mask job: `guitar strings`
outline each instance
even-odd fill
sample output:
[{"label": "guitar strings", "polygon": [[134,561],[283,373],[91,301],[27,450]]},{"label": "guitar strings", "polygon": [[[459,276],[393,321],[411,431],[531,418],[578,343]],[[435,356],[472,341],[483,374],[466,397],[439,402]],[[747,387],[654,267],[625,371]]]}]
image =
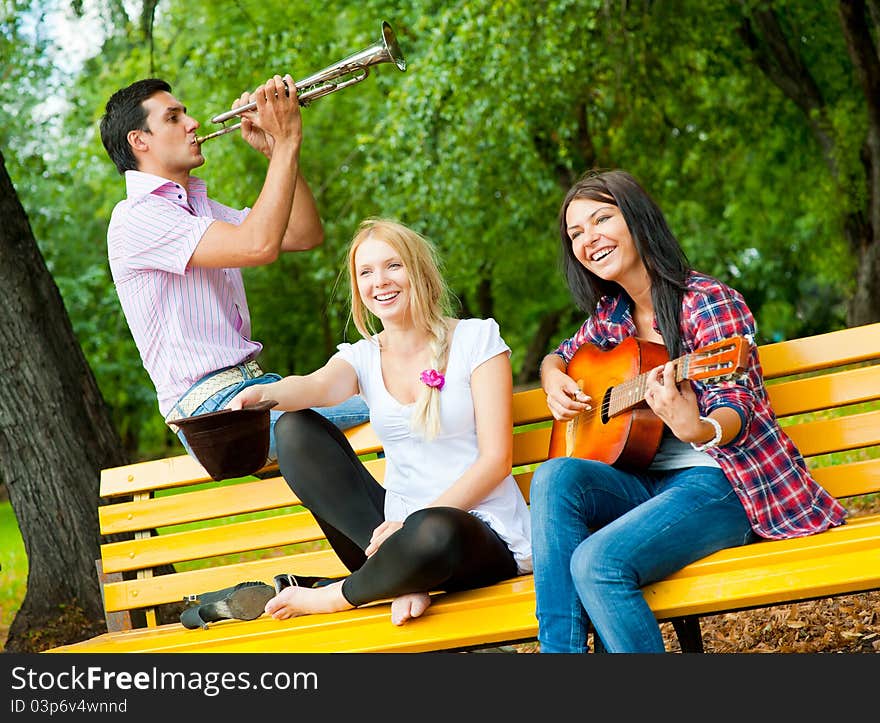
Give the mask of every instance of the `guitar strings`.
[{"label": "guitar strings", "polygon": [[[611,387],[611,391],[604,394],[598,410],[594,406],[589,410],[582,413],[573,418],[571,422],[581,421],[588,422],[594,417],[597,411],[601,411],[603,419],[608,419],[622,412],[634,407],[645,400],[645,395],[648,373],[642,373],[631,379]],[[678,360],[682,364],[674,363],[674,370],[677,383],[686,377],[686,369],[690,354]],[[685,372],[680,374],[682,365],[685,367]]]}]

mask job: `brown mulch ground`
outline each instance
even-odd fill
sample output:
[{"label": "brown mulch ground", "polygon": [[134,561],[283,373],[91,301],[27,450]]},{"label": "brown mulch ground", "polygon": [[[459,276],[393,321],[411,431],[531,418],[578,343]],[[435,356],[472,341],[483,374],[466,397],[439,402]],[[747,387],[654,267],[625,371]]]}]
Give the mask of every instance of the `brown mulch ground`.
[{"label": "brown mulch ground", "polygon": [[[880,591],[862,594],[706,617],[702,619],[701,626],[705,651],[717,653],[880,653]],[[663,624],[668,650],[678,650],[678,644],[670,625]]]},{"label": "brown mulch ground", "polygon": [[[880,653],[880,591],[868,593],[705,617],[700,620],[705,653]],[[661,627],[668,652],[680,652],[680,647],[671,624],[665,622]],[[527,653],[538,652],[537,643],[525,643],[507,648],[510,652]]]},{"label": "brown mulch ground", "polygon": [[[880,653],[880,590],[868,593],[857,594],[705,617],[700,620],[705,653]],[[870,495],[849,503],[850,513],[856,515],[880,513],[880,495]],[[671,624],[665,622],[661,627],[668,652],[680,652],[680,647]],[[526,643],[508,648],[511,652],[532,653],[537,652],[537,643]]]},{"label": "brown mulch ground", "polygon": [[[880,653],[880,591],[871,592],[707,617],[700,621],[705,652],[724,653],[790,653]],[[847,506],[852,516],[880,513],[880,495],[870,495],[850,500]],[[679,650],[671,625],[664,624],[664,635],[668,650]]]}]

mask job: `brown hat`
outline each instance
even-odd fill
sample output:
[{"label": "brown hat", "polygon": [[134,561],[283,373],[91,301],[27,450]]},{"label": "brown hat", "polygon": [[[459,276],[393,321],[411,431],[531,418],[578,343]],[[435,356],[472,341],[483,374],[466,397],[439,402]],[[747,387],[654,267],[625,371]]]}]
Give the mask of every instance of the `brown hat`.
[{"label": "brown hat", "polygon": [[227,409],[174,420],[174,424],[180,427],[195,456],[215,481],[253,474],[266,465],[270,442],[270,409],[278,404],[275,400],[266,400],[255,405],[236,410]]}]

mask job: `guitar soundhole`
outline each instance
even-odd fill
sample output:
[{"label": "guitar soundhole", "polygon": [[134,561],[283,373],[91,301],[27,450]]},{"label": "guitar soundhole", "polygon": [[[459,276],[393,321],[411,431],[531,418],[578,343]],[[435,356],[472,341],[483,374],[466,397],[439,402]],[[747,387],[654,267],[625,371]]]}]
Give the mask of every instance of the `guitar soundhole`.
[{"label": "guitar soundhole", "polygon": [[603,424],[607,424],[609,419],[609,413],[611,398],[611,394],[612,388],[608,388],[603,396],[600,413],[600,417]]}]

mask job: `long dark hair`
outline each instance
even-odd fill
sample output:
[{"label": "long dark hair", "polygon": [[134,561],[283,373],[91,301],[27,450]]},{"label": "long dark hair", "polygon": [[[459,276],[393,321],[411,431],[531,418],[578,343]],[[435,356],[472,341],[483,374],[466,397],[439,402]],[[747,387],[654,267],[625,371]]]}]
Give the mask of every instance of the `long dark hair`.
[{"label": "long dark hair", "polygon": [[651,281],[651,294],[658,325],[670,358],[674,359],[681,354],[681,335],[680,326],[682,301],[691,267],[677,239],[671,231],[661,210],[650,196],[630,174],[621,170],[592,170],[583,175],[567,193],[560,209],[559,220],[563,268],[567,282],[576,303],[586,314],[593,314],[601,297],[607,295],[616,296],[626,292],[616,283],[604,280],[587,270],[575,256],[567,229],[566,214],[569,204],[576,199],[587,199],[613,204],[619,208]]}]

